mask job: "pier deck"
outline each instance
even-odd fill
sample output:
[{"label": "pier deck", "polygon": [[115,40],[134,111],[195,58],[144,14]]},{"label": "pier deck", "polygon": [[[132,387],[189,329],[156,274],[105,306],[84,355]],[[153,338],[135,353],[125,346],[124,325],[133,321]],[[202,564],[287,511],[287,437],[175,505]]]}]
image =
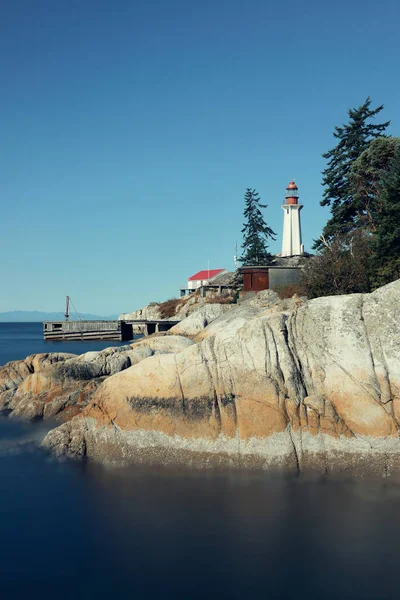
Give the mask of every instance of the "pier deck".
[{"label": "pier deck", "polygon": [[43,332],[45,340],[102,340],[129,341],[133,339],[134,335],[150,335],[157,332],[163,331],[167,331],[179,321],[168,321],[156,320],[152,321],[140,320],[132,320],[128,321],[122,320],[109,321],[82,320],[78,321],[43,321]]},{"label": "pier deck", "polygon": [[154,333],[167,331],[180,321],[172,320],[126,320],[125,323],[132,326],[133,333],[138,334],[142,334],[146,336]]}]

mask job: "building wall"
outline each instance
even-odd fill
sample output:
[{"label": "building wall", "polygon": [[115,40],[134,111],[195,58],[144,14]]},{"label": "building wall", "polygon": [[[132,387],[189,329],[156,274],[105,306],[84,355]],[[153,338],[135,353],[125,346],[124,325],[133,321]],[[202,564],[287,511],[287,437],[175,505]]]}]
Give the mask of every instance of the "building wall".
[{"label": "building wall", "polygon": [[301,229],[301,225],[300,212],[302,208],[302,205],[286,205],[287,204],[281,206],[284,211],[283,238],[282,245],[282,256],[289,256],[302,255],[303,253]]},{"label": "building wall", "polygon": [[279,268],[269,269],[269,288],[273,290],[280,287],[295,284],[299,282],[301,274],[301,267],[297,268]]},{"label": "building wall", "polygon": [[199,280],[189,281],[188,279],[188,286],[187,286],[189,290],[196,290],[203,286],[203,285],[207,285],[209,280]]},{"label": "building wall", "polygon": [[250,273],[244,273],[243,280],[244,290],[248,291],[252,290],[257,292],[263,290],[268,289],[269,285],[268,270],[260,272],[255,271]]},{"label": "building wall", "polygon": [[240,270],[243,276],[243,288],[245,292],[252,291],[261,291],[269,288],[269,284],[268,271],[269,271],[268,267],[262,267],[251,266],[247,267],[242,267]]}]

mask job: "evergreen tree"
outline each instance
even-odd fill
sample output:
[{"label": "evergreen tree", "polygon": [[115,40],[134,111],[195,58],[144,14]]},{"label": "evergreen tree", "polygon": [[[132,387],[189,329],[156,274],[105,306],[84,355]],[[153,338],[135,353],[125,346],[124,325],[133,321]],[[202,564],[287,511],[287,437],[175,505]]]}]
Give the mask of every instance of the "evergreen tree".
[{"label": "evergreen tree", "polygon": [[[371,119],[381,112],[383,105],[371,110],[371,100],[369,96],[360,107],[348,111],[349,123],[340,127],[336,126],[333,135],[339,141],[333,149],[322,155],[328,162],[328,166],[323,172],[323,183],[325,190],[321,202],[321,206],[329,206],[331,210],[331,216],[324,228],[323,235],[326,240],[331,240],[335,234],[346,233],[358,226],[362,226],[362,211],[352,192],[352,184],[350,176],[351,167],[373,139],[380,136],[384,136],[384,132],[391,121],[380,124],[370,123]],[[314,247],[321,247],[321,241],[316,241]]]},{"label": "evergreen tree", "polygon": [[375,287],[385,284],[400,278],[400,147],[398,147],[396,153],[391,169],[383,178],[380,189],[379,200],[381,204],[381,208],[376,217],[376,231],[371,242],[372,248],[371,271],[373,283]]},{"label": "evergreen tree", "polygon": [[358,212],[360,225],[364,222],[367,230],[375,233],[377,225],[376,219],[377,213],[381,211],[382,205],[380,198],[380,194],[382,183],[386,175],[391,169],[396,153],[400,147],[400,138],[392,137],[378,137],[372,141],[359,157],[354,162],[351,167],[349,177],[353,199]]},{"label": "evergreen tree", "polygon": [[243,253],[239,260],[243,266],[256,265],[267,265],[272,261],[272,256],[268,251],[268,238],[275,240],[276,233],[266,224],[260,209],[268,206],[261,204],[259,196],[255,189],[247,188],[245,195],[244,225],[241,231],[243,235],[243,243],[242,245]]}]

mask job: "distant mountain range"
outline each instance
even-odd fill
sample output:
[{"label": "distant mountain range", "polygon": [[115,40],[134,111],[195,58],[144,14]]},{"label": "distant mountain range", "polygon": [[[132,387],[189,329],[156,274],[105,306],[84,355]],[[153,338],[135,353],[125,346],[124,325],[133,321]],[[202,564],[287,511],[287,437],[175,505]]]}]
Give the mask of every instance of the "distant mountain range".
[{"label": "distant mountain range", "polygon": [[[50,321],[65,320],[64,313],[60,312],[23,311],[10,311],[6,312],[0,312],[0,322],[39,322],[47,320]],[[118,319],[118,315],[101,316],[90,314],[85,314],[81,316],[86,320],[114,320]],[[78,316],[70,314],[70,320],[78,320]]]}]

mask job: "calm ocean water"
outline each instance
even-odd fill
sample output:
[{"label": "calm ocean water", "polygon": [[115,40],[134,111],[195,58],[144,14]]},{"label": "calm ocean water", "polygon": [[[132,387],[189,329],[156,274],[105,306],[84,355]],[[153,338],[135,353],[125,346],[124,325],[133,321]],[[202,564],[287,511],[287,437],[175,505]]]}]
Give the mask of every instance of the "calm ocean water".
[{"label": "calm ocean water", "polygon": [[[398,566],[400,562],[400,487],[383,482],[274,477],[261,473],[222,470],[201,472],[188,470],[131,468],[110,470],[94,464],[55,460],[37,446],[49,425],[20,423],[4,417],[0,419],[0,599],[123,599],[286,599],[398,599]],[[3,342],[10,337],[9,326],[0,325],[0,334],[6,330],[1,344],[2,362],[41,350],[36,327],[24,329],[26,334],[8,345]],[[84,342],[77,351],[87,351]]]}]

